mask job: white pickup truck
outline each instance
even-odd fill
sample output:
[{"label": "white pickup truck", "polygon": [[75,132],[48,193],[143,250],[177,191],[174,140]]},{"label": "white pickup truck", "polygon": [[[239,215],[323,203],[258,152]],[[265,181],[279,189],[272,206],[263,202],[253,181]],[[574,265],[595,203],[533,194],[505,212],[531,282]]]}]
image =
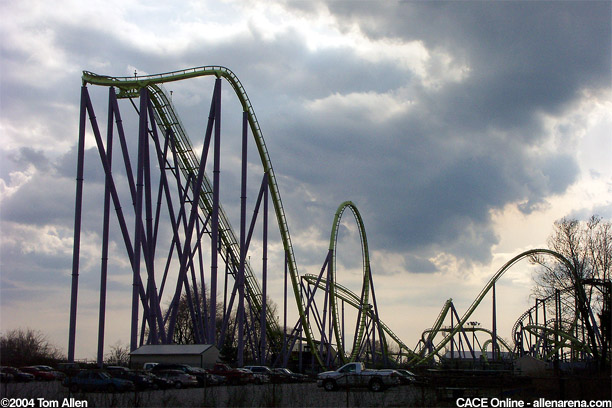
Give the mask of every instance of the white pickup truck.
[{"label": "white pickup truck", "polygon": [[332,391],[340,387],[367,387],[372,391],[376,392],[381,391],[390,386],[399,385],[399,378],[395,372],[391,371],[383,371],[366,369],[364,363],[360,362],[352,362],[345,365],[334,371],[329,371],[318,374],[317,381],[317,385],[328,391]]}]

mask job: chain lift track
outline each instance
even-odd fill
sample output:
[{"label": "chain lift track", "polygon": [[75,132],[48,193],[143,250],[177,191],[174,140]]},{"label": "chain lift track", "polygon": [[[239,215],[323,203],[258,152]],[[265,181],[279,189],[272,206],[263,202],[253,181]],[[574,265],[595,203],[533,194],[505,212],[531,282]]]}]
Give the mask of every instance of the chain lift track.
[{"label": "chain lift track", "polygon": [[[205,76],[213,76],[224,79],[229,82],[247,115],[250,129],[253,135],[266,176],[283,245],[299,315],[302,319],[302,323],[308,344],[314,346],[312,330],[304,318],[304,307],[299,296],[298,282],[299,284],[298,272],[285,213],[273,168],[263,136],[252,105],[244,88],[235,74],[230,70],[221,66],[203,66],[161,74],[131,77],[114,77],[99,75],[87,71],[83,72],[83,85],[88,84],[113,87],[119,90],[118,98],[137,97],[141,89],[146,88],[150,91],[151,99],[154,105],[156,120],[161,129],[171,129],[174,136],[181,169],[185,177],[192,176],[199,165],[197,157],[193,152],[190,140],[170,100],[159,86],[164,83]],[[239,244],[226,215],[220,207],[219,220],[220,224],[219,233],[224,246],[231,251],[234,259],[239,259]],[[261,291],[250,267],[247,265],[245,272],[245,286],[257,310],[261,310]],[[204,184],[200,196],[200,206],[206,212],[211,212],[213,204],[211,196],[212,186],[206,175],[203,180]],[[279,327],[273,327],[269,330],[280,332]],[[271,317],[267,322],[276,322]]]}]

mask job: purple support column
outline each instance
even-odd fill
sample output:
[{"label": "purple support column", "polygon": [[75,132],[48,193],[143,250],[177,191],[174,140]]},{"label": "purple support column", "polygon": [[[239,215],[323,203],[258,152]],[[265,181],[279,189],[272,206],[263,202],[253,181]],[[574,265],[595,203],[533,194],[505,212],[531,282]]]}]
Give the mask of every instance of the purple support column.
[{"label": "purple support column", "polygon": [[75,351],[76,325],[78,286],[80,247],[81,219],[82,209],[83,182],[84,164],[84,146],[86,113],[86,100],[89,96],[85,84],[81,89],[81,100],[79,130],[79,137],[77,151],[77,168],[75,210],[73,249],[72,278],[71,289],[70,319],[69,328],[68,361],[73,362]]},{"label": "purple support column", "polygon": [[[108,255],[109,228],[110,210],[110,175],[106,175],[105,188],[103,218],[103,225],[101,271],[99,311],[98,345],[97,362],[98,365],[101,369],[103,365],[104,345],[105,315],[107,277]],[[113,124],[114,114],[112,100],[114,93],[114,88],[109,87],[109,100],[107,130],[107,142],[106,151],[109,171],[112,167],[112,153],[113,131]]]},{"label": "purple support column", "polygon": [[263,243],[262,288],[262,301],[261,322],[260,326],[261,334],[260,338],[261,340],[261,353],[260,364],[265,365],[266,361],[266,354],[267,340],[266,336],[267,320],[267,254],[268,232],[268,192],[267,175],[264,175],[265,184],[263,218]]},{"label": "purple support column", "polygon": [[[299,341],[299,350],[298,357],[299,361],[298,362],[299,372],[302,373],[303,371],[303,352],[302,331],[302,327],[300,323],[300,328],[297,334]],[[300,286],[300,299],[304,299],[304,295],[303,286]],[[308,322],[309,320],[309,314],[308,309],[307,307],[305,314],[306,312],[306,318]],[[298,320],[301,322],[302,318]],[[287,255],[286,253],[286,257],[287,259]],[[311,353],[313,352],[311,349]],[[292,347],[289,348],[292,349]]]},{"label": "purple support column", "polygon": [[[155,239],[154,236],[154,224],[152,206],[150,161],[150,155],[148,129],[147,124],[147,133],[143,140],[144,144],[143,170],[144,176],[144,193],[146,250],[144,254],[145,265],[148,277],[147,282],[147,291],[149,303],[149,312],[145,311],[143,318],[143,324],[146,319],[149,329],[149,337],[155,345],[158,343],[158,332],[156,324],[157,318],[156,290],[154,280]],[[152,104],[147,100],[147,112],[152,113]],[[155,123],[152,119],[151,124],[152,129],[156,131]],[[140,344],[143,344],[144,339],[144,335],[141,335]],[[154,118],[151,114],[149,117]]]},{"label": "purple support column", "polygon": [[342,314],[341,323],[342,331],[342,335],[341,342],[342,348],[344,351],[346,346],[345,343],[345,303],[343,299],[342,301]]},{"label": "purple support column", "polygon": [[496,359],[496,353],[498,348],[497,339],[497,330],[496,307],[496,285],[497,284],[493,283],[492,290],[492,360]]},{"label": "purple support column", "polygon": [[[319,355],[322,356],[324,344],[323,343],[323,339],[325,336],[325,331],[327,314],[328,302],[331,311],[331,300],[329,296],[330,291],[331,279],[331,261],[327,264],[326,284],[324,298],[324,306],[322,314],[323,318],[321,326],[321,341],[319,347]],[[333,259],[332,251],[330,248],[329,253],[329,259]],[[330,327],[331,325],[331,318],[330,320]]]},{"label": "purple support column", "polygon": [[[334,316],[331,303],[331,297],[330,299],[330,305],[328,313],[328,317],[329,325],[328,330],[326,358],[326,363],[327,367],[331,367],[331,352],[333,333],[334,324],[338,323],[333,321],[333,316]],[[334,290],[330,285],[330,290]],[[336,297],[336,303],[338,300]],[[336,305],[337,308],[337,302]]]},{"label": "purple support column", "polygon": [[287,255],[285,251],[284,274],[284,290],[283,319],[283,344],[284,352],[283,367],[287,367],[288,363],[288,357],[291,351],[288,347],[287,340],[287,305],[288,304],[287,299],[288,272]]},{"label": "purple support column", "polygon": [[238,301],[238,339],[237,362],[239,367],[242,367],[244,362],[244,284],[246,253],[246,206],[247,174],[247,147],[248,137],[247,132],[248,126],[247,117],[247,112],[243,112],[242,141],[242,156],[241,179],[241,195],[240,238],[240,262],[237,276],[238,292],[239,296]]},{"label": "purple support column", "polygon": [[227,295],[228,285],[229,265],[230,265],[229,258],[230,258],[229,249],[227,249],[226,252],[226,258],[229,260],[226,263],[225,271],[224,276],[224,290],[223,311],[223,318],[225,322],[226,315],[228,311],[227,308]]},{"label": "purple support column", "polygon": [[211,344],[216,344],[216,307],[218,262],[219,220],[219,199],[220,165],[220,138],[221,116],[221,78],[217,78],[215,84],[214,143],[213,183],[213,201],[211,233],[211,272],[210,295],[210,317],[208,341]]},{"label": "purple support column", "polygon": [[[378,329],[380,341],[382,347],[384,340],[385,342],[384,334],[383,330],[380,324],[380,322],[377,304],[375,292],[374,288],[372,272],[370,268],[368,268],[369,279],[372,296],[372,300],[374,308],[374,312],[375,316],[374,318]],[[383,361],[388,365],[388,357],[386,348],[382,348],[383,356]]]},{"label": "purple support column", "polygon": [[[455,346],[454,337],[453,335],[451,338],[450,344],[451,348],[450,353],[451,351],[451,359],[455,358],[454,357],[454,350]],[[450,327],[451,325],[451,330],[450,334],[452,335],[452,331],[454,328],[454,316],[452,312],[451,315],[451,322]]]},{"label": "purple support column", "polygon": [[133,270],[132,314],[131,321],[130,351],[137,349],[139,302],[138,296],[140,288],[140,267],[143,223],[142,222],[143,193],[144,185],[144,159],[148,125],[147,111],[148,99],[148,93],[147,88],[140,89],[140,108],[139,129],[138,158],[136,171],[137,172],[135,210],[134,255],[132,264]]},{"label": "purple support column", "polygon": [[372,319],[372,362],[376,362],[376,327],[378,316],[373,316]]}]

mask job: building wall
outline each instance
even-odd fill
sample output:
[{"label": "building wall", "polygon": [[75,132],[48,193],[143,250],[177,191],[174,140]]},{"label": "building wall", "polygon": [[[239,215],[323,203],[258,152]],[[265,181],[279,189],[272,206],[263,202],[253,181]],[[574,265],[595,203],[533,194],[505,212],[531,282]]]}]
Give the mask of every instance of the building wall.
[{"label": "building wall", "polygon": [[215,363],[219,361],[219,351],[216,346],[196,345],[144,345],[130,354],[130,366],[133,368],[142,368],[144,363],[186,364],[194,367],[211,368]]},{"label": "building wall", "polygon": [[199,365],[203,368],[211,368],[213,367],[215,363],[219,362],[220,360],[219,356],[220,354],[219,350],[215,347],[208,350],[204,353],[201,356],[201,365]]},{"label": "building wall", "polygon": [[[160,354],[152,354],[150,355],[133,355],[131,358],[131,368],[142,368],[144,363],[151,362],[173,364],[185,364],[196,367],[202,367],[202,355],[199,354],[195,355]],[[210,353],[204,353],[205,355]]]}]

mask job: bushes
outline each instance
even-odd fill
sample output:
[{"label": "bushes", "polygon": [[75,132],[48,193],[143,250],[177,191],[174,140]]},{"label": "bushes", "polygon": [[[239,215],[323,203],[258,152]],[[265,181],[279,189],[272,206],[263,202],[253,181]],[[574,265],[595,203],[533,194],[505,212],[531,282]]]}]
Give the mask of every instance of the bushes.
[{"label": "bushes", "polygon": [[65,358],[59,349],[50,343],[42,332],[36,330],[19,328],[12,330],[0,336],[0,359],[2,365],[17,366],[17,367],[38,364],[51,365]]}]

